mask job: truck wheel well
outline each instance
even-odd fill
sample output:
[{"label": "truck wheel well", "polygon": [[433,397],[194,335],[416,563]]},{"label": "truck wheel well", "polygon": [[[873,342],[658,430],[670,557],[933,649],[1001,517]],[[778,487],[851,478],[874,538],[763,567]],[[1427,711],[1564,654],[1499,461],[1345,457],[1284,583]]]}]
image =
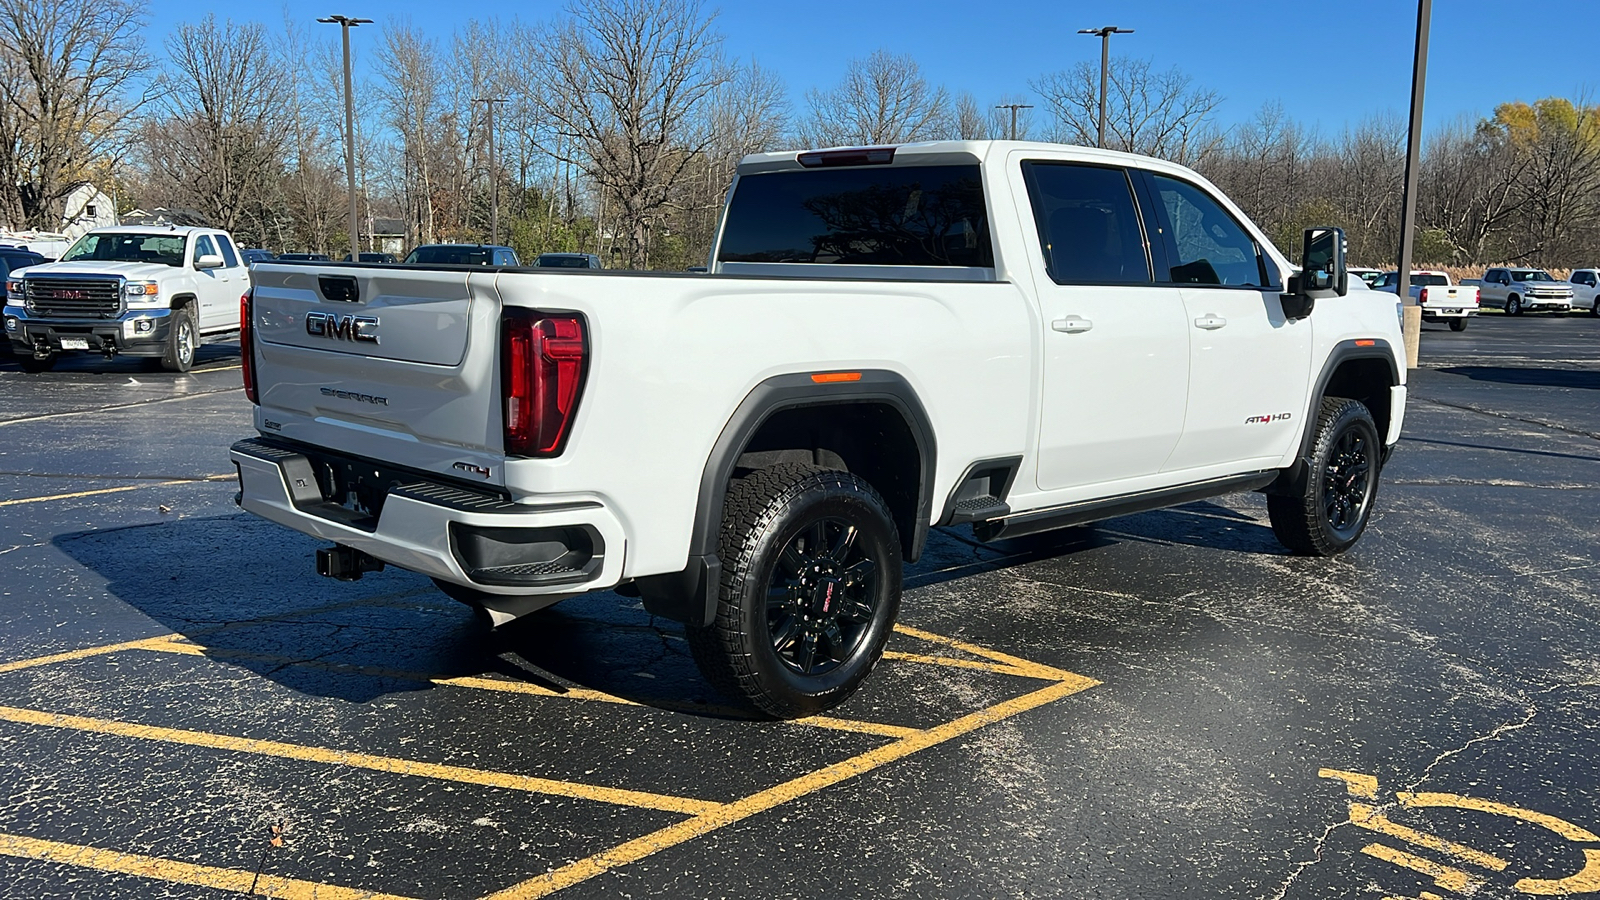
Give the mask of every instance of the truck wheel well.
[{"label": "truck wheel well", "polygon": [[1322,397],[1339,397],[1358,400],[1368,408],[1376,424],[1380,440],[1386,438],[1391,417],[1390,388],[1393,383],[1390,366],[1383,360],[1375,358],[1361,358],[1348,360],[1340,364],[1328,381],[1322,393]]},{"label": "truck wheel well", "polygon": [[754,469],[790,462],[808,463],[849,471],[871,484],[887,502],[899,533],[903,557],[913,557],[923,478],[921,452],[912,429],[898,410],[886,403],[858,402],[832,405],[794,407],[778,411],[765,420],[740,453],[734,475],[738,477]]},{"label": "truck wheel well", "polygon": [[196,301],[195,295],[189,294],[180,294],[174,296],[171,301],[170,306],[174,310],[193,305]]}]

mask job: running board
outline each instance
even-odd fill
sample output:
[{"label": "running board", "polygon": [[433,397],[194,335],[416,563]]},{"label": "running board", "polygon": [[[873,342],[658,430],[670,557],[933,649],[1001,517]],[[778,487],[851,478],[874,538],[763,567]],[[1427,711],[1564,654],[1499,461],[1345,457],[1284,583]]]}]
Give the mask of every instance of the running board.
[{"label": "running board", "polygon": [[1277,469],[1186,484],[1173,487],[1075,503],[977,522],[973,525],[974,535],[984,542],[1016,537],[1169,507],[1217,496],[1255,490],[1272,482],[1278,475]]}]

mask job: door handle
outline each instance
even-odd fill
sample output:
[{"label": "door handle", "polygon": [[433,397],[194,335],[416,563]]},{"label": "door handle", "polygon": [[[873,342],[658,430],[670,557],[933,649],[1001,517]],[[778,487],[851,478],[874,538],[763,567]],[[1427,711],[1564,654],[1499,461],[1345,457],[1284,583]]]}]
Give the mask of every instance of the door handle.
[{"label": "door handle", "polygon": [[1089,331],[1093,326],[1092,321],[1076,316],[1069,316],[1055,320],[1050,324],[1054,331],[1066,333],[1079,333]]},{"label": "door handle", "polygon": [[1196,327],[1206,330],[1215,330],[1223,327],[1228,323],[1225,318],[1212,314],[1207,314],[1194,320],[1194,323]]}]

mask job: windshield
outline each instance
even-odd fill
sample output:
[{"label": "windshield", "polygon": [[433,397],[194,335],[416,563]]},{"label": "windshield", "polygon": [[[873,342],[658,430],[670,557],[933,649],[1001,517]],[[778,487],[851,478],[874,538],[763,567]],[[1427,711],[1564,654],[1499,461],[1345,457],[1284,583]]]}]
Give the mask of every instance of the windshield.
[{"label": "windshield", "polygon": [[1520,282],[1528,281],[1545,282],[1549,282],[1554,280],[1550,275],[1542,271],[1512,271],[1510,274],[1513,280]]},{"label": "windshield", "polygon": [[581,255],[555,254],[545,254],[538,257],[535,266],[540,267],[558,267],[589,268],[588,257]]},{"label": "windshield", "polygon": [[157,263],[178,267],[183,266],[185,238],[181,235],[166,234],[111,233],[90,233],[78,240],[61,258],[62,263],[82,260]]},{"label": "windshield", "polygon": [[405,262],[409,264],[480,265],[490,265],[492,261],[492,249],[469,245],[454,246],[448,245],[426,246],[416,248],[406,257]]}]

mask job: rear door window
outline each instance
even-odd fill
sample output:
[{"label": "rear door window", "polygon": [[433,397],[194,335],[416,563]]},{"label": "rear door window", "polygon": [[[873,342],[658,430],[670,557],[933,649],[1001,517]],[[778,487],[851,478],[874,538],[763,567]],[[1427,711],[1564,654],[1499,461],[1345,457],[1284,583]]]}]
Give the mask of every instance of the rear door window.
[{"label": "rear door window", "polygon": [[1041,247],[1050,276],[1057,284],[1109,284],[1150,283],[1150,264],[1131,185],[1124,169],[1087,165],[1029,161],[1023,164]]},{"label": "rear door window", "polygon": [[827,169],[752,174],[741,177],[729,205],[718,254],[720,262],[982,267],[994,266],[989,222],[979,167],[975,164]]},{"label": "rear door window", "polygon": [[1172,258],[1170,281],[1180,284],[1261,287],[1274,284],[1259,248],[1243,226],[1213,198],[1196,186],[1167,176],[1152,174],[1150,178],[1165,216],[1169,254]]},{"label": "rear door window", "polygon": [[216,241],[227,267],[231,268],[239,266],[239,259],[231,242],[226,236],[220,235],[216,235]]}]

